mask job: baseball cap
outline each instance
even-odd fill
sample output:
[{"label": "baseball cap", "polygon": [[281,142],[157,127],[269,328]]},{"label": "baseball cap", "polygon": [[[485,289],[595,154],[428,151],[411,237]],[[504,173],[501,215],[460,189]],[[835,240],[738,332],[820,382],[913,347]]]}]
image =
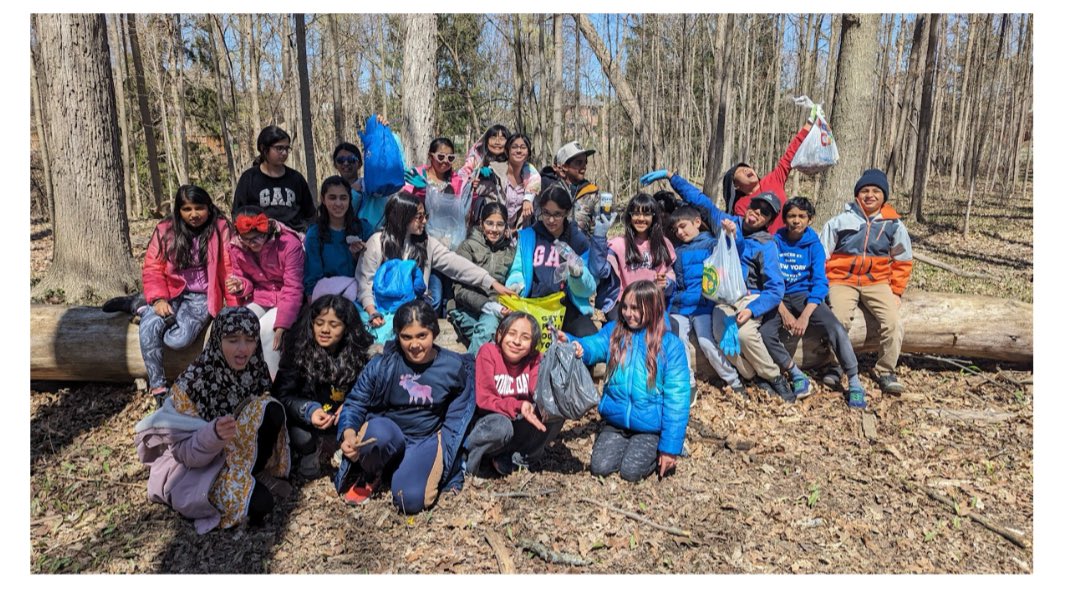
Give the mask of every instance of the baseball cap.
[{"label": "baseball cap", "polygon": [[573,158],[581,154],[592,155],[596,153],[596,150],[590,149],[584,149],[576,140],[565,144],[557,151],[554,157],[555,164],[560,165],[564,164]]}]

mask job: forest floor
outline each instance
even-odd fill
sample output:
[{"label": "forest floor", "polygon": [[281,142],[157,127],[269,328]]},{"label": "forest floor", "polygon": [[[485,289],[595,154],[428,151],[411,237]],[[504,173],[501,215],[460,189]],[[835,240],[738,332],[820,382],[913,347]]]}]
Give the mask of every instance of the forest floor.
[{"label": "forest floor", "polygon": [[[1030,573],[1033,565],[1033,368],[989,361],[958,361],[965,368],[922,356],[902,356],[899,374],[908,391],[901,398],[883,396],[866,375],[870,406],[866,412],[848,410],[841,395],[822,388],[810,398],[787,406],[751,389],[747,401],[729,397],[715,384],[700,380],[687,437],[688,455],[670,477],[631,484],[614,477],[596,479],[588,473],[589,453],[600,421],[595,413],[567,425],[532,471],[467,485],[460,494],[444,496],[432,511],[413,516],[398,515],[385,494],[356,509],[338,500],[328,476],[295,481],[295,489],[261,528],[242,527],[198,536],[189,522],[145,498],[147,471],[135,457],[132,428],[153,406],[132,384],[33,382],[30,391],[31,572],[318,573],[497,573],[509,567],[520,573]],[[959,236],[966,200],[933,200],[928,225],[908,224],[916,249],[961,269],[989,273],[990,279],[965,279],[918,262],[909,288],[1000,296],[1030,302],[1033,298],[1033,201],[1013,199],[997,205],[975,206],[970,239]],[[46,223],[31,225],[31,280],[36,280],[47,266],[52,238]],[[140,257],[154,221],[132,221],[131,235]],[[535,554],[535,543],[560,554],[567,563],[551,563]],[[1018,545],[978,521],[1021,539]],[[861,368],[871,368],[872,356],[860,356]]]}]

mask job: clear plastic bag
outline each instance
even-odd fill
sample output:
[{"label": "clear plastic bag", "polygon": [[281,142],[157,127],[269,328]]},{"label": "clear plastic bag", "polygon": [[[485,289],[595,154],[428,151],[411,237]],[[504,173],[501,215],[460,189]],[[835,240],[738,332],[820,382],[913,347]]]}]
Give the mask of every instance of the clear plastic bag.
[{"label": "clear plastic bag", "polygon": [[807,174],[813,174],[821,172],[837,164],[840,156],[833,135],[820,106],[811,101],[807,96],[793,98],[796,104],[806,108],[816,107],[816,118],[809,132],[795,154],[791,163],[792,168]]},{"label": "clear plastic bag", "polygon": [[553,281],[562,283],[572,276],[571,272],[571,268],[577,268],[576,272],[580,275],[584,267],[584,263],[579,255],[565,242],[556,239],[553,244],[553,248],[559,259],[559,264],[554,271]]},{"label": "clear plastic bag", "polygon": [[575,343],[571,341],[563,342],[553,339],[540,364],[533,400],[545,423],[567,419],[578,420],[599,403],[599,395],[591,377],[581,360],[575,356]]},{"label": "clear plastic bag", "polygon": [[467,236],[467,216],[469,212],[472,198],[471,183],[467,182],[459,193],[447,193],[432,186],[426,188],[425,208],[429,218],[426,229],[429,235],[434,237],[450,250],[455,251]]},{"label": "clear plastic bag", "polygon": [[744,297],[747,293],[747,287],[745,283],[736,243],[734,237],[725,231],[722,231],[717,244],[712,254],[705,260],[702,281],[702,294],[706,298],[719,303],[732,304]]}]

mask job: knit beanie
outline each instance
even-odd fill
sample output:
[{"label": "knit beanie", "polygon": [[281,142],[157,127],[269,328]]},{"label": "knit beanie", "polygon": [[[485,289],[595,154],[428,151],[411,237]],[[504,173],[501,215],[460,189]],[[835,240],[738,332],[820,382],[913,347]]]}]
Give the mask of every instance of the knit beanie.
[{"label": "knit beanie", "polygon": [[854,196],[858,196],[859,192],[863,187],[871,185],[875,186],[882,190],[885,201],[889,201],[890,191],[886,174],[882,170],[872,168],[865,171],[855,185],[854,190]]}]

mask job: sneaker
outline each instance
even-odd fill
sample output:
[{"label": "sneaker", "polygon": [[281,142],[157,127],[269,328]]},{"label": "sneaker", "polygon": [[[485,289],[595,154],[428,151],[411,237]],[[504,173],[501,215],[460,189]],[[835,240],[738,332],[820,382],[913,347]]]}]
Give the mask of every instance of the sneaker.
[{"label": "sneaker", "polygon": [[341,449],[337,449],[333,454],[331,458],[331,463],[334,468],[340,469],[343,458],[343,454]]},{"label": "sneaker", "polygon": [[777,396],[777,393],[772,385],[766,380],[756,375],[752,380],[754,385],[758,388],[769,394],[773,396]]},{"label": "sneaker", "polygon": [[878,378],[878,383],[881,390],[885,393],[896,395],[899,395],[903,393],[905,388],[903,384],[899,382],[895,374],[891,373],[887,373]]},{"label": "sneaker", "polygon": [[839,367],[833,366],[824,370],[821,379],[822,383],[828,387],[835,390],[840,389],[842,384],[843,370]]},{"label": "sneaker", "polygon": [[511,462],[513,465],[515,470],[529,470],[530,466],[530,458],[518,452],[514,452],[511,457]]},{"label": "sneaker", "polygon": [[506,477],[516,470],[510,453],[505,453],[489,458],[493,469],[502,477]]},{"label": "sneaker", "polygon": [[301,456],[298,466],[298,473],[305,479],[310,479],[318,477],[320,473],[319,451],[317,450],[312,453]]},{"label": "sneaker", "polygon": [[347,504],[357,506],[366,503],[378,489],[380,482],[380,478],[372,482],[365,482],[361,481],[353,484],[342,497],[343,501]]},{"label": "sneaker", "polygon": [[814,393],[814,386],[807,376],[804,376],[791,379],[792,389],[797,399],[802,399],[806,398]]},{"label": "sneaker", "polygon": [[796,398],[789,380],[785,377],[780,375],[770,382],[769,382],[775,394],[780,397],[786,402],[795,402]]},{"label": "sneaker", "polygon": [[129,295],[108,299],[101,307],[102,311],[110,313],[119,312],[125,312],[133,315],[140,306],[147,305],[146,301],[142,293],[135,293]]},{"label": "sneaker", "polygon": [[847,403],[850,408],[866,409],[867,403],[865,397],[865,391],[861,388],[849,388],[847,395]]}]

